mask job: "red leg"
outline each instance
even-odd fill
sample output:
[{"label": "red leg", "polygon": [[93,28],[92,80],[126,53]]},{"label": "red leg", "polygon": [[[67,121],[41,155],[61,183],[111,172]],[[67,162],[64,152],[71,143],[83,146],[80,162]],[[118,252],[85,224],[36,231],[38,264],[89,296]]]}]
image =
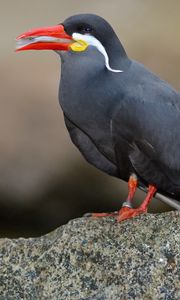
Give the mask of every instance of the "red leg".
[{"label": "red leg", "polygon": [[130,207],[131,209],[132,205],[132,202],[137,188],[138,182],[137,178],[135,174],[132,174],[129,179],[128,184],[128,192],[129,190],[128,194],[127,199],[123,204],[122,206],[125,207]]},{"label": "red leg", "polygon": [[132,218],[143,213],[145,213],[147,212],[147,208],[150,202],[157,190],[157,188],[153,185],[149,185],[148,192],[143,202],[139,207],[135,209],[127,207],[126,206],[121,208],[118,214],[117,221],[120,222],[124,220]]},{"label": "red leg", "polygon": [[[136,193],[137,185],[138,183],[137,178],[135,174],[132,174],[129,179],[128,184],[128,189],[129,191],[127,199],[123,204],[124,209],[126,207],[131,208],[132,206],[132,201],[134,197],[135,191]],[[92,217],[96,218],[100,217],[113,216],[117,216],[118,214],[118,212],[114,212],[112,213],[92,213]]]}]

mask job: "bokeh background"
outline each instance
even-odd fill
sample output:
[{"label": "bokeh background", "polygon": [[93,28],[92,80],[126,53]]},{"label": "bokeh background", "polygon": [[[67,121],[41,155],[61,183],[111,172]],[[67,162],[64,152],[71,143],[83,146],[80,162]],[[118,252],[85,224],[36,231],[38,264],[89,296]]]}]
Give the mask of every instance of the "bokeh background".
[{"label": "bokeh background", "polygon": [[[98,14],[110,21],[126,49],[129,56],[140,61],[162,78],[166,80],[176,88],[180,90],[180,0],[153,0],[149,1],[135,0],[94,0],[90,1],[48,0],[29,1],[19,0],[14,1],[6,0],[0,0],[0,36],[1,40],[0,51],[0,232],[1,236],[34,236],[48,232],[71,219],[91,211],[108,211],[117,210],[126,196],[127,188],[121,181],[107,176],[86,163],[78,151],[71,142],[64,125],[62,113],[59,106],[57,94],[60,74],[60,65],[58,56],[51,51],[14,53],[15,37],[21,33],[34,27],[54,25],[62,21],[67,17],[76,13],[89,12]],[[170,208],[161,205],[160,201],[154,200],[149,211],[156,212]],[[143,194],[138,192],[136,198],[138,203],[142,198]]]}]

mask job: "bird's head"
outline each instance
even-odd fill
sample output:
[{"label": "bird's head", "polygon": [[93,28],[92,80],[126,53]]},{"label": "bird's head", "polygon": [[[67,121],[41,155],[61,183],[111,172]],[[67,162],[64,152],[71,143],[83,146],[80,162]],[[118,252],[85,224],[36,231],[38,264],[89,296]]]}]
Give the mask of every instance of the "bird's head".
[{"label": "bird's head", "polygon": [[96,48],[104,56],[105,62],[107,69],[113,72],[123,72],[120,70],[115,70],[110,67],[109,62],[109,54],[114,51],[117,55],[118,49],[121,56],[127,56],[121,44],[112,28],[108,22],[101,17],[93,14],[79,14],[68,18],[62,23],[56,26],[48,27],[37,28],[24,33],[17,37],[17,44],[16,51],[35,50],[44,50],[67,51],[75,52],[80,53],[86,51],[91,46]]}]

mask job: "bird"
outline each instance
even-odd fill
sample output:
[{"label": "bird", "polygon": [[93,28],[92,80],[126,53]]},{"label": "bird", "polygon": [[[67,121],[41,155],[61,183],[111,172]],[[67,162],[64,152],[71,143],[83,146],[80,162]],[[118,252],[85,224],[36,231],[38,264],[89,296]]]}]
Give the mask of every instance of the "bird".
[{"label": "bird", "polygon": [[[111,213],[92,213],[92,217],[114,216],[120,222],[147,212],[148,206],[154,196],[164,199],[177,199],[173,201],[179,209],[180,192],[180,93],[149,70],[142,64],[129,58],[121,42],[110,24],[103,17],[93,14],[79,14],[69,17],[63,22],[55,26],[36,28],[19,35],[17,39],[16,51],[37,50],[53,50],[59,55],[61,62],[61,75],[59,91],[59,100],[64,116],[65,123],[71,139],[88,162],[97,168],[111,176],[116,177],[128,183],[128,196],[119,211]],[[147,191],[145,198],[138,208],[133,208],[134,195],[138,187]]]}]

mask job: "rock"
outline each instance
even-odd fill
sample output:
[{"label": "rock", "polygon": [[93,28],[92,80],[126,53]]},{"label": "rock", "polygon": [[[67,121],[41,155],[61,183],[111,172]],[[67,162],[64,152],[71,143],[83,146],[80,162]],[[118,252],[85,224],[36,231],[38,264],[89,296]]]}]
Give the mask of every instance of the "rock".
[{"label": "rock", "polygon": [[0,299],[28,299],[37,300],[41,299],[80,300],[91,300],[148,299],[165,299],[170,300],[180,299],[180,211],[166,213],[153,215],[153,214],[142,215],[133,219],[117,224],[114,218],[102,218],[98,219],[84,218],[76,219],[48,234],[39,238],[19,239],[0,239]]}]

